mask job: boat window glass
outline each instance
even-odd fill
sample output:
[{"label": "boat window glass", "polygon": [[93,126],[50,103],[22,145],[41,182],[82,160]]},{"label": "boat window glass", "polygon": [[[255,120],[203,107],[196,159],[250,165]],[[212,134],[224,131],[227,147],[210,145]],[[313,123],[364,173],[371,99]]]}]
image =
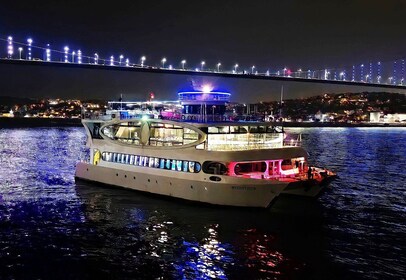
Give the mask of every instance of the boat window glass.
[{"label": "boat window glass", "polygon": [[171,169],[171,160],[169,159],[164,160],[166,161],[165,164],[166,169]]},{"label": "boat window glass", "polygon": [[176,163],[176,167],[177,171],[182,171],[182,160],[177,160]]},{"label": "boat window glass", "polygon": [[130,156],[130,160],[129,164],[132,165],[134,164],[134,157],[136,156],[132,155]]},{"label": "boat window glass", "polygon": [[196,162],[189,162],[189,172],[194,173],[195,163]]},{"label": "boat window glass", "polygon": [[208,133],[218,133],[219,131],[217,127],[210,127],[212,126],[208,127]]},{"label": "boat window glass", "polygon": [[166,168],[165,167],[165,159],[161,158],[160,161],[160,166],[158,166],[162,169]]},{"label": "boat window glass", "polygon": [[189,162],[185,160],[184,162],[183,160],[183,170],[184,172],[188,172],[188,164]]},{"label": "boat window glass", "polygon": [[197,173],[201,171],[201,167],[200,163],[196,162],[195,165],[195,172]]},{"label": "boat window glass", "polygon": [[172,160],[171,166],[171,170],[175,171],[176,169],[176,160]]},{"label": "boat window glass", "polygon": [[148,166],[150,167],[154,167],[155,163],[155,158],[154,157],[150,157],[149,160],[149,165]]},{"label": "boat window glass", "polygon": [[197,144],[196,149],[203,150],[205,148],[205,144],[203,143],[202,143],[198,145]]},{"label": "boat window glass", "polygon": [[240,175],[249,173],[253,173],[260,172],[262,173],[266,171],[266,163],[264,162],[246,162],[244,163],[239,163],[235,165],[234,170],[235,174]]},{"label": "boat window glass", "polygon": [[148,166],[149,164],[149,157],[144,157],[144,161],[143,166]]},{"label": "boat window glass", "polygon": [[221,175],[226,173],[227,172],[227,168],[223,163],[217,162],[207,161],[203,163],[203,172],[204,172],[208,174],[217,174]]},{"label": "boat window glass", "polygon": [[121,155],[119,152],[117,155],[117,162],[121,162]]},{"label": "boat window glass", "polygon": [[248,131],[248,126],[240,126],[239,129],[239,133],[247,133]]}]

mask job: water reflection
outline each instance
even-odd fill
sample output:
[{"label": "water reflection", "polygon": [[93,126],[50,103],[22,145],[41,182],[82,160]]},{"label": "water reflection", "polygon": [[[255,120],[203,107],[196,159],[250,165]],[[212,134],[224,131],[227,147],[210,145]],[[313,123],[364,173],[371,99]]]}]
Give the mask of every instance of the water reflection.
[{"label": "water reflection", "polygon": [[76,183],[74,179],[74,165],[84,151],[85,136],[83,128],[39,128],[35,129],[0,129],[0,268],[0,279],[44,278],[79,279],[109,278],[126,279],[305,279],[402,278],[406,271],[406,243],[406,206],[405,201],[406,129],[295,129],[302,133],[303,144],[310,154],[312,164],[333,168],[340,176],[318,200],[305,200],[288,197],[280,198],[271,209],[262,210],[210,207],[159,198],[116,188],[108,188],[95,184]]}]

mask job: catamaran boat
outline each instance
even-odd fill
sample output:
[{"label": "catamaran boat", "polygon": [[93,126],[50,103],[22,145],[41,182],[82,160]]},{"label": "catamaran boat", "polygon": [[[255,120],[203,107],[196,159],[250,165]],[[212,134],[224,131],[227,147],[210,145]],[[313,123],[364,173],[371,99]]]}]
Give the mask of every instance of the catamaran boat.
[{"label": "catamaran boat", "polygon": [[280,124],[267,122],[242,122],[230,121],[228,116],[224,117],[225,106],[231,94],[222,92],[180,92],[179,102],[171,104],[172,111],[158,106],[147,112],[138,102],[109,102],[110,109],[104,115],[92,116],[88,115],[82,121],[87,133],[87,146],[90,152],[88,160],[79,162],[76,167],[75,178],[156,194],[187,200],[217,205],[266,208],[272,204],[281,193],[313,197],[318,195],[336,175],[328,170],[308,166],[308,153],[294,141],[287,141],[283,128]]}]

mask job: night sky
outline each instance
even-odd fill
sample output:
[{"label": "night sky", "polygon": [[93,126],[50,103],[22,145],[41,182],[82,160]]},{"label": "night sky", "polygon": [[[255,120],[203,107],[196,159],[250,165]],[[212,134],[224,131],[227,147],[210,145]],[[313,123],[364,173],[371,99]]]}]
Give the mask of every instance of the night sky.
[{"label": "night sky", "polygon": [[[206,0],[202,1],[134,1],[103,2],[98,1],[2,1],[0,12],[0,39],[12,35],[15,41],[25,42],[28,37],[32,37],[35,45],[44,47],[48,43],[55,49],[62,50],[66,44],[73,50],[81,50],[83,54],[91,56],[96,52],[103,58],[122,55],[137,63],[142,55],[146,56],[146,64],[159,66],[162,58],[167,57],[167,63],[179,68],[181,59],[187,59],[187,67],[199,67],[201,60],[205,61],[207,68],[214,68],[219,61],[222,69],[231,70],[236,63],[248,71],[253,64],[261,72],[287,67],[291,69],[324,69],[378,61],[389,62],[406,57],[406,0],[351,0],[333,1],[323,0],[295,1],[291,0],[273,1]],[[305,97],[330,92],[361,91],[382,91],[381,89],[267,81],[242,80],[222,78],[199,78],[186,76],[50,67],[0,65],[0,96],[83,98],[116,99],[122,93],[125,99],[140,100],[147,98],[149,92],[154,92],[157,100],[175,99],[178,90],[187,86],[193,78],[195,83],[210,83],[215,87],[228,89],[233,95],[233,101],[244,102],[268,101],[278,99],[281,85],[284,85],[285,98]],[[0,56],[6,57],[6,43],[0,40]],[[34,49],[33,56],[42,57],[41,53],[36,54]]]}]

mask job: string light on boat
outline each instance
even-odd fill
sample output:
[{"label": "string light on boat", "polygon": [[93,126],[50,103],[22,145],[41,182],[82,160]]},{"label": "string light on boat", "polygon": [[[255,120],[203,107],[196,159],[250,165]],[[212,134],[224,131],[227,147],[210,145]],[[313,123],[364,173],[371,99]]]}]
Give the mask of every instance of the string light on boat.
[{"label": "string light on boat", "polygon": [[70,47],[66,46],[64,48],[64,62],[67,63],[68,63],[68,56],[69,48]]},{"label": "string light on boat", "polygon": [[7,49],[8,59],[11,59],[13,54],[13,39],[10,35],[7,40],[8,41],[8,45]]},{"label": "string light on boat", "polygon": [[31,39],[33,38],[28,38],[27,40],[28,46],[27,51],[28,49],[28,60],[32,60],[32,54],[31,49],[33,40]]}]

